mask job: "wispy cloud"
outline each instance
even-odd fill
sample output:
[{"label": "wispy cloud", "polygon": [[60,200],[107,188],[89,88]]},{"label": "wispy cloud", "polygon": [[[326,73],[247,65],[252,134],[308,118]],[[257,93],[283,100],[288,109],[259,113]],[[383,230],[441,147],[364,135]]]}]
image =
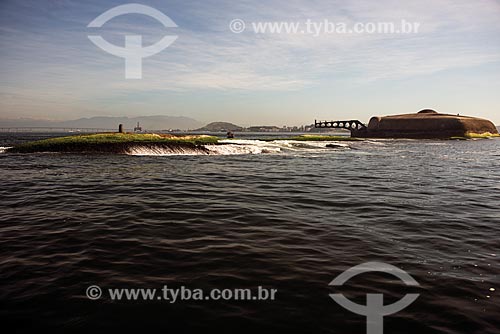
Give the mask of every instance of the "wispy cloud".
[{"label": "wispy cloud", "polygon": [[[5,94],[25,94],[26,99],[33,98],[71,101],[80,106],[92,99],[96,100],[146,92],[168,92],[194,94],[198,91],[231,92],[290,92],[319,87],[336,80],[359,84],[429,75],[450,70],[479,66],[500,61],[500,45],[495,41],[500,31],[500,5],[494,0],[465,1],[437,0],[406,2],[392,0],[372,1],[269,1],[256,3],[252,1],[206,1],[181,4],[170,1],[147,1],[143,2],[166,13],[178,24],[179,28],[169,29],[167,33],[179,35],[178,40],[164,52],[143,60],[144,80],[126,81],[123,76],[124,66],[123,59],[112,56],[95,47],[87,38],[88,30],[85,25],[103,11],[122,3],[115,1],[104,3],[97,1],[81,2],[62,0],[42,3],[38,1],[20,3],[11,1],[2,4],[0,18],[0,73],[2,80],[0,91]],[[239,34],[232,34],[227,26],[233,18],[240,18],[248,22],[263,21],[284,21],[327,20],[334,22],[416,21],[421,24],[420,34],[412,35],[334,35],[324,34],[316,37],[298,34],[256,34],[250,31]],[[146,43],[153,43],[165,34],[164,27],[148,19],[134,16],[118,18],[102,29],[102,34],[112,42],[118,44],[123,43],[123,33],[144,34]],[[6,110],[5,101],[0,107]]]}]

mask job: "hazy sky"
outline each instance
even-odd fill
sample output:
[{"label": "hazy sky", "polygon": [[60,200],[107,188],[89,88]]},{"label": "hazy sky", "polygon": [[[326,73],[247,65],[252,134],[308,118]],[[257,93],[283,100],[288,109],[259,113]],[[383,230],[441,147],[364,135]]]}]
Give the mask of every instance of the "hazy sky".
[{"label": "hazy sky", "polygon": [[[79,0],[0,0],[0,118],[28,117],[60,120],[101,115],[175,115],[192,117],[201,121],[224,120],[244,125],[255,124],[297,125],[310,123],[315,119],[333,119],[356,118],[366,122],[373,115],[415,112],[424,108],[432,108],[442,112],[466,114],[488,118],[500,125],[500,2],[496,0],[388,0],[220,1],[136,1],[160,10],[177,24],[178,28],[166,28],[154,19],[140,14],[125,15],[112,19],[101,28],[86,28],[92,20],[105,11],[127,1]],[[318,22],[327,21],[339,23],[392,21],[398,23],[403,19],[420,23],[419,34],[284,34],[255,34],[249,26],[252,21],[304,22],[309,19]],[[143,35],[144,46],[153,44],[166,35],[177,35],[178,39],[164,51],[143,60],[143,80],[126,80],[124,76],[124,59],[108,54],[94,45],[87,36],[96,32],[111,43],[124,46],[124,35]],[[236,18],[245,20],[248,29],[240,34],[231,33],[229,23]]]}]

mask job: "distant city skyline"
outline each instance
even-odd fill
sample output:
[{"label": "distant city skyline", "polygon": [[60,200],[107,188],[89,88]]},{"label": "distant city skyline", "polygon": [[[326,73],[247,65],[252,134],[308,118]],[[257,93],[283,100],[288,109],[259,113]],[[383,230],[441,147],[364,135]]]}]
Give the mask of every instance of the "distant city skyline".
[{"label": "distant city skyline", "polygon": [[[250,1],[168,1],[146,0],[138,3],[157,9],[173,20],[178,27],[166,28],[152,18],[137,14],[116,17],[97,30],[86,26],[106,10],[129,2],[123,1],[28,0],[24,1],[3,0],[0,7],[0,119],[32,118],[36,119],[67,120],[97,116],[124,116],[133,117],[157,115],[190,117],[203,123],[224,121],[242,125],[309,125],[316,119],[358,119],[366,123],[372,115],[410,113],[429,108],[445,113],[484,117],[500,126],[500,3],[493,0],[466,1],[462,0],[382,1],[268,1],[261,3]],[[256,33],[250,29],[250,22],[308,22],[340,22],[419,22],[419,32],[414,34],[346,34]],[[143,45],[152,45],[166,35],[178,35],[174,43],[161,52],[143,60],[141,81],[124,79],[124,59],[106,53],[91,42],[87,36],[97,31],[112,44],[123,46],[126,34],[142,35]],[[231,32],[230,24],[235,18],[247,23],[247,29],[240,33]]]}]

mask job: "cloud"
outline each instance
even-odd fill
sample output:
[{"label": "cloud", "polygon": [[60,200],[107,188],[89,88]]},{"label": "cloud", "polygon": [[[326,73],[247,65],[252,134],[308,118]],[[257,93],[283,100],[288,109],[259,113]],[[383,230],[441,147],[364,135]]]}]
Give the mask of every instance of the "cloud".
[{"label": "cloud", "polygon": [[[455,70],[497,62],[500,57],[500,44],[494,42],[500,31],[500,5],[492,0],[480,0],[473,2],[462,0],[425,0],[416,2],[391,0],[331,1],[210,1],[182,3],[171,1],[147,1],[143,2],[169,15],[180,27],[166,31],[164,27],[150,19],[134,15],[115,18],[99,30],[107,40],[118,45],[123,42],[124,34],[134,33],[144,35],[144,44],[153,44],[166,33],[179,35],[177,41],[163,52],[143,60],[143,80],[134,81],[124,80],[124,60],[108,54],[97,48],[88,39],[87,23],[104,11],[121,3],[117,0],[104,3],[97,1],[81,2],[66,0],[51,2],[28,1],[21,3],[10,1],[3,4],[0,16],[0,74],[2,78],[0,92],[25,100],[23,106],[34,100],[54,104],[74,105],[83,110],[86,103],[146,92],[192,94],[202,91],[215,92],[291,92],[324,86],[336,81],[352,84],[360,84],[430,75],[444,71]],[[421,23],[421,33],[413,35],[360,34],[356,35],[323,34],[316,37],[305,34],[256,34],[248,30],[241,34],[231,34],[228,25],[233,18],[241,18],[249,24],[256,21],[301,22],[308,20],[354,23],[384,21],[398,22],[402,19]],[[16,102],[10,98],[9,109]],[[5,107],[7,102],[0,102],[0,107]]]},{"label": "cloud", "polygon": [[[431,74],[439,71],[480,65],[499,59],[500,49],[482,44],[481,38],[489,38],[491,30],[498,32],[498,5],[491,1],[481,1],[474,5],[464,1],[452,1],[442,0],[400,4],[396,1],[314,2],[267,2],[249,7],[247,3],[227,3],[222,15],[220,2],[208,2],[194,9],[191,15],[205,19],[201,28],[180,27],[178,41],[163,54],[144,61],[147,77],[145,82],[137,83],[137,88],[173,90],[208,89],[268,91],[272,90],[295,90],[319,84],[325,76],[365,81],[381,80]],[[423,33],[414,35],[332,35],[324,34],[317,37],[298,34],[255,34],[250,31],[237,35],[230,32],[227,26],[232,18],[244,18],[247,22],[258,21],[300,21],[304,23],[306,19],[321,21],[325,19],[335,22],[362,22],[389,21],[398,23],[402,19],[419,22]],[[436,10],[429,11],[430,6]]]}]

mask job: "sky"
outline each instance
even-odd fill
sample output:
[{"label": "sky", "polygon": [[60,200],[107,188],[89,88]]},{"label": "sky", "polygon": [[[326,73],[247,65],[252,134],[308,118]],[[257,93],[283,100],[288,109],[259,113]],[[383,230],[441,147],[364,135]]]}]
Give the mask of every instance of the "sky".
[{"label": "sky", "polygon": [[[500,125],[500,2],[496,0],[349,0],[300,0],[238,1],[232,0],[174,1],[149,0],[136,2],[156,9],[168,16],[178,27],[166,27],[152,17],[140,14],[129,14],[115,17],[99,28],[88,28],[88,24],[106,10],[129,2],[96,0],[0,0],[0,118],[28,118],[62,120],[96,116],[132,116],[163,115],[191,117],[203,122],[228,121],[241,125],[264,124],[280,126],[310,124],[316,119],[358,119],[366,123],[371,116],[416,112],[427,107],[445,113],[484,117]],[[351,25],[357,22],[399,22],[403,20],[420,23],[418,34],[269,33],[254,33],[251,22],[330,22]],[[125,79],[125,59],[107,53],[92,43],[87,36],[97,34],[116,46],[125,46],[125,35],[141,35],[144,46],[153,45],[167,35],[179,36],[167,49],[142,60],[142,79]],[[229,23],[235,19],[242,19],[248,28],[242,33],[232,33]]]}]

